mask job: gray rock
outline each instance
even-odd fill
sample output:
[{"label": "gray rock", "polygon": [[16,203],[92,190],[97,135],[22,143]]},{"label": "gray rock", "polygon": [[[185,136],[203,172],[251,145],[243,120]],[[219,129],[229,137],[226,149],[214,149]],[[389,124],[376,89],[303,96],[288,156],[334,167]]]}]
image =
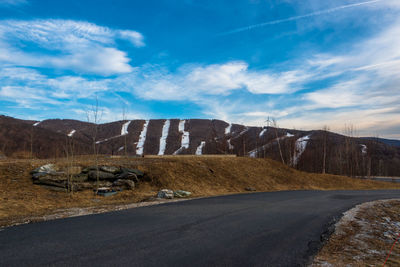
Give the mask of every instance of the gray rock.
[{"label": "gray rock", "polygon": [[[99,187],[111,187],[112,185],[112,183],[108,181],[99,181]],[[93,188],[96,188],[96,182],[93,183]]]},{"label": "gray rock", "polygon": [[67,183],[66,182],[65,180],[59,180],[43,177],[34,181],[34,184],[44,185],[57,187],[62,188],[66,188]]},{"label": "gray rock", "polygon": [[53,173],[57,172],[57,167],[53,164],[47,164],[45,165],[44,165],[40,167],[39,167],[32,171],[32,174],[37,173]]},{"label": "gray rock", "polygon": [[88,176],[89,179],[92,180],[96,181],[98,176],[99,180],[113,180],[115,179],[115,175],[111,173],[100,171],[89,171]]},{"label": "gray rock", "polygon": [[134,173],[127,172],[123,172],[123,173],[117,175],[116,178],[119,179],[124,179],[133,180],[135,182],[139,182],[139,180],[136,174]]},{"label": "gray rock", "polygon": [[187,197],[191,195],[191,192],[182,190],[178,190],[174,192],[174,197],[182,198]]},{"label": "gray rock", "polygon": [[82,168],[82,173],[89,173],[91,171],[96,171],[98,167],[99,170],[101,168],[99,167],[94,166],[90,166],[88,167],[87,167],[83,169]]},{"label": "gray rock", "polygon": [[113,186],[121,187],[125,189],[133,190],[135,187],[135,183],[131,180],[123,179],[120,179],[116,180],[113,184]]},{"label": "gray rock", "polygon": [[42,172],[36,172],[32,174],[32,178],[35,180],[40,179],[38,178],[44,177],[48,175],[48,173]]},{"label": "gray rock", "polygon": [[132,173],[136,174],[137,177],[140,178],[144,176],[144,172],[141,171],[136,169],[125,168],[121,168],[121,171],[124,172],[128,173]]},{"label": "gray rock", "polygon": [[80,173],[82,174],[73,175],[71,180],[73,181],[71,182],[84,182],[88,181],[88,174]]},{"label": "gray rock", "polygon": [[172,190],[168,189],[163,189],[159,191],[157,195],[158,198],[171,199],[175,198],[174,197],[174,192]]},{"label": "gray rock", "polygon": [[114,174],[120,173],[121,171],[122,170],[118,167],[112,166],[101,166],[100,169],[102,171]]}]

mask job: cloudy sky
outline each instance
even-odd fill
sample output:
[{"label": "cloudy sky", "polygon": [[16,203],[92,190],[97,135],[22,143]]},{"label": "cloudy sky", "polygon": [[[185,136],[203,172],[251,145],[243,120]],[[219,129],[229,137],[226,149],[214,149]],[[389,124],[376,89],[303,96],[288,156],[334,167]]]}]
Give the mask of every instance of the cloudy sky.
[{"label": "cloudy sky", "polygon": [[86,120],[86,114],[97,98],[102,111],[102,122],[122,119],[124,108],[127,118],[215,118],[248,125],[264,125],[268,117],[276,118],[281,127],[301,129],[319,129],[328,124],[332,131],[343,132],[345,125],[354,125],[359,136],[375,136],[400,139],[400,0],[337,0],[333,1],[311,0],[225,0],[183,0],[179,1],[163,0],[132,1],[114,0],[0,0],[0,114],[26,119],[69,118]]}]

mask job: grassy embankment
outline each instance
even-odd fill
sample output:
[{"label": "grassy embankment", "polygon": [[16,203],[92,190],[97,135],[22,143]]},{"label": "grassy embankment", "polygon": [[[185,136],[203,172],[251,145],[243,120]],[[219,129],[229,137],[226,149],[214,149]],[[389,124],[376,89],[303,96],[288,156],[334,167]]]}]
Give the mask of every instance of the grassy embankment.
[{"label": "grassy embankment", "polygon": [[[39,216],[52,213],[58,210],[79,207],[96,207],[139,202],[156,195],[157,191],[163,188],[188,190],[192,192],[194,197],[211,196],[246,192],[245,187],[252,187],[259,191],[300,190],[304,189],[319,190],[348,189],[377,189],[400,188],[400,184],[362,180],[339,176],[307,173],[298,171],[273,160],[236,157],[162,157],[140,158],[112,158],[104,157],[100,158],[100,164],[137,168],[144,171],[151,180],[139,183],[135,190],[121,192],[111,197],[105,197],[94,196],[93,192],[87,191],[70,194],[62,192],[51,191],[38,185],[33,185],[29,172],[36,167],[49,163],[55,163],[61,167],[68,165],[65,159],[51,160],[0,160],[0,226],[8,225],[15,222],[20,222],[32,216]],[[81,166],[95,165],[92,157],[79,157],[75,159],[74,165]]]}]

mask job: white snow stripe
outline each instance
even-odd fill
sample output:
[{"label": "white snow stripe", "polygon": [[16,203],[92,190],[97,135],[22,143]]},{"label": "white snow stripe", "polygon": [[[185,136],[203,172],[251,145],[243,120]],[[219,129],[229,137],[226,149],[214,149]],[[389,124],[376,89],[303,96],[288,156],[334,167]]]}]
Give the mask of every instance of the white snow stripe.
[{"label": "white snow stripe", "polygon": [[310,138],[310,135],[307,135],[296,140],[295,144],[295,148],[294,155],[292,161],[292,166],[293,166],[297,165],[298,161],[305,150],[307,145]]},{"label": "white snow stripe", "polygon": [[202,152],[204,147],[206,143],[205,141],[201,141],[200,145],[197,147],[196,152],[195,154],[198,155],[202,155]]},{"label": "white snow stripe", "polygon": [[283,140],[287,138],[295,136],[293,134],[287,133],[286,135],[276,138],[270,142],[260,147],[258,147],[247,153],[251,157],[256,157],[258,152],[260,152],[271,146],[276,142],[279,140]]},{"label": "white snow stripe", "polygon": [[262,137],[265,133],[266,131],[267,133],[267,128],[265,128],[260,132],[259,137]]},{"label": "white snow stripe", "polygon": [[72,129],[74,130],[70,131],[71,132],[67,135],[70,137],[71,137],[75,134],[76,130]]},{"label": "white snow stripe", "polygon": [[227,135],[231,133],[232,124],[230,123],[225,129],[225,135]]},{"label": "white snow stripe", "polygon": [[361,151],[363,155],[367,154],[367,146],[364,144],[360,144],[361,147]]},{"label": "white snow stripe", "polygon": [[160,139],[160,142],[158,155],[164,155],[166,147],[166,141],[167,139],[170,126],[170,120],[166,120],[164,123],[162,130],[162,135]]},{"label": "white snow stripe", "polygon": [[139,155],[143,155],[143,151],[146,138],[148,125],[149,121],[150,120],[146,120],[143,126],[143,128],[139,137],[139,139],[136,150],[136,154]]},{"label": "white snow stripe", "polygon": [[127,122],[122,125],[121,132],[121,136],[127,135],[128,133],[128,128],[130,124],[132,121],[129,121]]},{"label": "white snow stripe", "polygon": [[185,128],[185,126],[186,120],[181,120],[178,127],[179,132],[182,133],[181,143],[181,147],[176,151],[173,153],[174,155],[178,154],[185,148],[189,148],[190,139],[189,138],[189,132],[184,130]]}]

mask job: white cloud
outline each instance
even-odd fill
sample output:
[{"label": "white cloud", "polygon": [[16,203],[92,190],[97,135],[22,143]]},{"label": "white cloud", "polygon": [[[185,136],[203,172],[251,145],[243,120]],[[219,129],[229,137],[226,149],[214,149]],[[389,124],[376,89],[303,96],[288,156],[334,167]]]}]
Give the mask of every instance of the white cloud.
[{"label": "white cloud", "polygon": [[[69,20],[49,19],[51,20],[33,20],[29,21],[15,20],[6,20],[0,21],[0,63],[22,66],[54,68],[66,70],[72,70],[79,73],[84,73],[106,75],[118,74],[131,72],[134,68],[129,64],[130,60],[126,53],[117,48],[117,39],[125,39],[137,47],[144,46],[143,37],[139,32],[128,30],[116,30],[86,22]],[[29,43],[28,47],[39,48],[34,51],[26,50],[25,43]]]},{"label": "white cloud", "polygon": [[133,74],[129,77],[122,78],[127,87],[131,86],[138,97],[146,99],[161,100],[190,100],[197,101],[207,96],[226,96],[236,90],[244,89],[253,94],[285,94],[301,89],[298,85],[307,78],[301,71],[292,71],[280,73],[274,73],[263,70],[250,70],[247,63],[240,61],[235,61],[222,64],[215,64],[203,66],[195,65],[185,65],[180,68],[175,73],[171,73],[167,70],[153,67],[149,68],[144,67]]},{"label": "white cloud", "polygon": [[17,6],[26,4],[29,2],[26,0],[0,0],[0,6],[7,6],[5,7],[12,6]]}]

